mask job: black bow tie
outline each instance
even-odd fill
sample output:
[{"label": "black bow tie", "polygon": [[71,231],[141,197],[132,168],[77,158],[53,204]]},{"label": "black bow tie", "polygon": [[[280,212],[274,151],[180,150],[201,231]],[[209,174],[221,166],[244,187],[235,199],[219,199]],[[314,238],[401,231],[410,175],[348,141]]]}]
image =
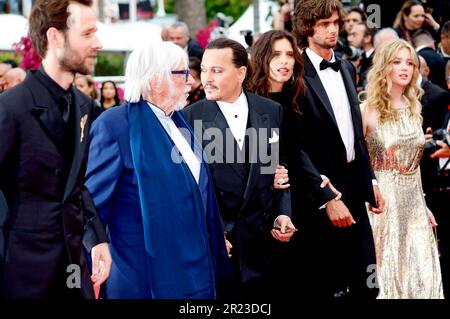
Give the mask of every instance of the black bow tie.
[{"label": "black bow tie", "polygon": [[329,62],[326,60],[324,58],[320,64],[320,70],[324,70],[330,67],[336,72],[340,70],[341,62],[340,60],[335,60],[335,62]]}]

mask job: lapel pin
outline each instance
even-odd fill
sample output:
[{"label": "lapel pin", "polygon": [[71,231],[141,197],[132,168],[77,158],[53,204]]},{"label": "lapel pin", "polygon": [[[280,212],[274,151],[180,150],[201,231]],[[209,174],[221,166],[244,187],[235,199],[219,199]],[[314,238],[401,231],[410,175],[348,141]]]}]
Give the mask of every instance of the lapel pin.
[{"label": "lapel pin", "polygon": [[82,117],[80,121],[80,143],[82,143],[84,138],[84,129],[87,121],[88,115],[86,114],[83,116]]}]

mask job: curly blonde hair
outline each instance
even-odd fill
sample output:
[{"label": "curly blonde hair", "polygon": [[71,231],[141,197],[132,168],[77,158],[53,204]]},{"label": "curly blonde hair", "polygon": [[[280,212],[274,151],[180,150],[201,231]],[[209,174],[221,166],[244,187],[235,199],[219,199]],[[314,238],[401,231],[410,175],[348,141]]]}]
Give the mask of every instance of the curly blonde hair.
[{"label": "curly blonde hair", "polygon": [[420,97],[423,95],[423,91],[418,82],[419,72],[419,60],[412,46],[404,40],[400,39],[387,42],[379,47],[376,51],[373,60],[373,65],[368,73],[367,80],[367,85],[364,91],[360,93],[360,97],[365,96],[364,102],[367,108],[377,110],[379,114],[379,119],[381,123],[388,121],[398,121],[398,113],[392,106],[390,98],[391,98],[392,81],[390,77],[393,62],[400,50],[407,49],[410,53],[412,61],[414,65],[414,69],[411,81],[406,87],[403,94],[408,101],[409,108],[414,118],[420,122],[422,122]]}]

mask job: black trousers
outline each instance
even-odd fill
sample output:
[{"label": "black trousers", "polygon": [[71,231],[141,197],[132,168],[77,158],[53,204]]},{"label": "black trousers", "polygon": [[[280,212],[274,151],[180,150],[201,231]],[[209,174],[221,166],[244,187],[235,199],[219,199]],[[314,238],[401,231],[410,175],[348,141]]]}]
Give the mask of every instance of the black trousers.
[{"label": "black trousers", "polygon": [[297,251],[295,260],[298,270],[296,277],[298,290],[303,297],[309,299],[329,300],[342,295],[347,299],[375,299],[379,291],[375,282],[375,269],[376,261],[373,237],[365,205],[364,196],[361,185],[360,169],[355,162],[346,166],[340,180],[331,178],[331,182],[343,194],[342,200],[349,210],[356,222],[353,226],[339,228],[331,224],[325,209],[305,213],[308,217],[303,219],[305,224],[296,226],[301,230],[294,245]]},{"label": "black trousers", "polygon": [[437,230],[438,240],[438,244],[440,255],[440,260],[443,284],[444,294],[446,298],[450,298],[450,232],[450,189],[446,191],[429,191],[425,197],[428,207],[433,213],[438,224]]}]

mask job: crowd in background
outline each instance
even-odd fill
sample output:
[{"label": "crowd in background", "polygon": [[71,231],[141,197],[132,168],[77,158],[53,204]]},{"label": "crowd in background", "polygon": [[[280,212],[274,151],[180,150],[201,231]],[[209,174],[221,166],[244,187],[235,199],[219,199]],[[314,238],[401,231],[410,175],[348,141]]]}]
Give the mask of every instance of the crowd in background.
[{"label": "crowd in background", "polygon": [[[283,0],[273,18],[274,30],[254,35],[246,50],[236,41],[217,38],[204,48],[191,36],[187,25],[180,21],[162,29],[161,54],[155,44],[134,52],[127,66],[125,98],[121,101],[115,81],[94,82],[93,77],[76,70],[73,85],[92,101],[92,144],[85,168],[87,178],[86,187],[112,239],[110,245],[113,265],[110,280],[102,289],[103,296],[113,298],[182,298],[195,291],[192,296],[199,298],[289,297],[289,293],[269,291],[279,278],[298,284],[300,296],[341,299],[403,298],[448,298],[450,270],[450,136],[450,6],[447,1],[418,0],[392,1],[388,8],[382,6],[382,24],[374,27],[367,12],[368,0],[345,10],[338,0],[297,1]],[[194,127],[195,120],[203,120],[206,126],[229,127],[233,134],[229,141],[242,161],[231,168],[203,162],[196,157],[197,142],[186,143],[176,129]],[[258,125],[280,128],[280,165],[268,178],[254,172],[247,138],[239,133]],[[12,60],[0,61],[0,97],[27,79],[27,74]],[[165,249],[174,249],[174,256],[168,256],[155,249],[158,236],[164,236],[157,226],[178,230],[181,242],[171,237],[164,242]],[[188,164],[182,168],[166,164],[161,158],[171,157],[163,151],[168,145],[175,145]],[[170,195],[171,185],[161,181],[162,190],[155,191],[149,171],[163,180],[178,180],[181,186],[177,195]],[[366,280],[368,267],[376,264],[380,289],[368,289]],[[194,229],[202,229],[193,236],[183,227],[161,217],[159,211],[184,221]],[[154,272],[168,267],[181,276],[162,280]],[[229,271],[236,275],[223,287],[212,278]],[[219,269],[225,251],[230,257],[230,269]],[[176,78],[174,86],[164,86],[169,73]],[[203,272],[200,276],[189,258],[196,258]],[[385,10],[397,8],[396,15],[386,19]],[[166,287],[176,279],[183,283],[182,287]],[[192,248],[193,255],[185,254],[182,243]],[[126,219],[119,214],[126,208],[132,212]],[[192,206],[175,205],[188,198]],[[161,154],[153,154],[151,145],[162,149]],[[184,113],[174,107],[181,100]],[[206,218],[198,222],[196,214],[205,214]],[[220,242],[222,225],[226,241]],[[141,76],[151,84],[139,83]],[[139,194],[146,194],[146,200],[139,200]],[[156,60],[141,58],[147,54]],[[147,287],[140,280],[152,282]],[[152,219],[156,226],[147,226]],[[198,184],[201,194],[194,190]]]}]

